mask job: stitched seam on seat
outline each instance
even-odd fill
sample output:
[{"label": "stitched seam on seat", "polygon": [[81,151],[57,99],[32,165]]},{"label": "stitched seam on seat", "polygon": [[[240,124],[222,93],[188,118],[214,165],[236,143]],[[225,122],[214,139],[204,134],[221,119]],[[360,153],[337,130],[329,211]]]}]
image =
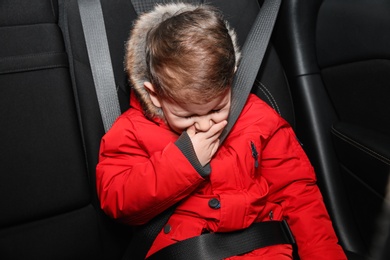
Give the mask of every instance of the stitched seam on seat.
[{"label": "stitched seam on seat", "polygon": [[372,150],[366,146],[358,142],[343,134],[337,130],[333,127],[332,128],[332,132],[336,135],[341,139],[352,145],[360,150],[377,159],[383,162],[388,165],[390,165],[390,159]]},{"label": "stitched seam on seat", "polygon": [[[44,53],[32,54],[3,57],[0,58],[0,74],[4,74],[20,72],[24,72],[38,70],[47,69],[51,69],[63,67],[68,67],[68,64],[63,60],[58,61],[58,59],[64,58],[66,54],[63,52],[46,52]],[[45,61],[45,58],[50,59]],[[45,62],[47,64],[41,64]]]},{"label": "stitched seam on seat", "polygon": [[257,86],[263,93],[267,98],[271,104],[271,105],[281,116],[281,112],[277,103],[271,92],[267,89],[263,83],[259,81],[257,81],[260,85],[261,86]]},{"label": "stitched seam on seat", "polygon": [[64,67],[68,67],[66,65],[60,64],[58,65],[51,65],[45,66],[29,67],[21,69],[7,70],[1,71],[0,74],[6,74],[22,72],[35,71],[37,70],[52,69]]},{"label": "stitched seam on seat", "polygon": [[258,87],[262,92],[268,100],[273,109],[275,109],[276,111],[276,109],[272,101],[268,95],[266,92],[265,94],[265,92],[262,88]]},{"label": "stitched seam on seat", "polygon": [[21,55],[16,55],[4,57],[0,57],[0,61],[15,60],[13,59],[22,58],[38,57],[54,55],[59,54],[64,54],[64,52],[51,51],[49,52],[45,52],[29,54]]}]

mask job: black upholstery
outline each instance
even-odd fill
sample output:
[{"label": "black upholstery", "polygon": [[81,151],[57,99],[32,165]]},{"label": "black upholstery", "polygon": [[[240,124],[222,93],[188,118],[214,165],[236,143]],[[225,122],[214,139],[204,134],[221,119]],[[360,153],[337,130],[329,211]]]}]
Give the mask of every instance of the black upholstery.
[{"label": "black upholstery", "polygon": [[0,221],[0,259],[54,259],[65,259],[74,258],[74,252],[79,252],[76,258],[95,258],[101,254],[99,238],[99,224],[96,217],[96,212],[91,203],[91,195],[83,146],[81,139],[74,98],[70,80],[66,54],[60,29],[57,24],[58,16],[58,7],[55,1],[1,1],[0,50],[1,67],[0,78],[0,118],[1,122],[0,133],[2,140],[0,151],[1,164],[0,199],[1,210]]},{"label": "black upholstery", "polygon": [[[0,148],[0,209],[0,259],[120,259],[131,237],[131,229],[108,218],[100,209],[96,194],[95,175],[100,140],[104,132],[95,92],[76,0],[1,0],[0,7],[0,133],[2,140]],[[266,101],[294,127],[317,171],[319,184],[343,247],[351,252],[351,260],[367,253],[384,193],[384,185],[388,178],[390,125],[388,117],[390,106],[386,106],[388,96],[377,93],[390,93],[383,83],[389,82],[389,34],[388,9],[381,9],[381,1],[376,0],[372,14],[380,13],[379,18],[370,24],[359,22],[359,33],[353,34],[353,30],[344,19],[351,21],[350,26],[367,8],[367,0],[285,0],[283,4],[273,37],[255,85],[252,91]],[[130,89],[123,67],[124,47],[136,14],[129,0],[101,0],[121,108],[124,112],[129,106]],[[237,1],[213,0],[208,2],[220,8],[238,33],[239,43],[243,43],[259,8],[257,0],[243,0]],[[383,33],[371,35],[371,26],[379,26]],[[376,178],[360,174],[374,169]],[[350,2],[361,2],[352,11]],[[385,21],[383,27],[378,25],[378,21]],[[363,48],[374,43],[375,48]],[[363,102],[370,102],[365,106],[359,106]],[[365,164],[356,164],[357,159]],[[361,201],[370,201],[367,206]],[[363,40],[358,37],[365,35]]]},{"label": "black upholstery", "polygon": [[293,0],[284,1],[275,34],[274,41],[289,81],[295,106],[297,133],[316,170],[320,186],[340,240],[345,249],[362,255],[369,254],[376,225],[383,201],[390,168],[389,117],[390,108],[387,104],[390,93],[389,82],[389,53],[390,6],[386,1]]},{"label": "black upholstery", "polygon": [[[362,249],[362,245],[353,223],[349,221],[352,217],[348,209],[349,205],[345,195],[338,167],[337,158],[333,151],[333,147],[330,132],[330,127],[337,117],[330,101],[326,98],[327,94],[323,85],[316,57],[315,38],[317,14],[322,2],[321,0],[313,1],[295,1],[284,1],[281,10],[281,16],[276,28],[275,44],[283,62],[289,80],[294,101],[297,118],[296,131],[315,168],[325,200],[341,240],[346,248],[356,252]],[[340,213],[339,209],[343,209],[345,214]],[[352,239],[345,238],[348,233]],[[304,45],[305,51],[300,47]]]}]

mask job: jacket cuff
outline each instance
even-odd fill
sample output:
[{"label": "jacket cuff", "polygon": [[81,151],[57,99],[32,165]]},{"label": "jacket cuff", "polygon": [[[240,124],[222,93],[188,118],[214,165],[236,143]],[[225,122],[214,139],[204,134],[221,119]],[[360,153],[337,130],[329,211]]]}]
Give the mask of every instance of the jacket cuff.
[{"label": "jacket cuff", "polygon": [[191,140],[188,135],[187,132],[184,131],[175,143],[175,144],[181,151],[195,169],[199,174],[201,176],[204,178],[209,176],[211,172],[211,168],[209,163],[204,166],[202,166],[197,157],[194,148],[193,148]]}]

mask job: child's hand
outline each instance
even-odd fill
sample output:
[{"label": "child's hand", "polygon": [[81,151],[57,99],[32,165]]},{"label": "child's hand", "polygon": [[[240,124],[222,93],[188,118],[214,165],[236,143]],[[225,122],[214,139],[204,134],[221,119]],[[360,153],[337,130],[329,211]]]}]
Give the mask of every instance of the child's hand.
[{"label": "child's hand", "polygon": [[192,126],[187,129],[187,133],[191,140],[196,154],[198,159],[202,166],[203,166],[210,162],[211,159],[214,155],[218,149],[220,141],[219,138],[222,132],[223,128],[227,125],[227,120],[222,121],[222,122],[212,125],[207,132],[196,132],[195,126]]}]

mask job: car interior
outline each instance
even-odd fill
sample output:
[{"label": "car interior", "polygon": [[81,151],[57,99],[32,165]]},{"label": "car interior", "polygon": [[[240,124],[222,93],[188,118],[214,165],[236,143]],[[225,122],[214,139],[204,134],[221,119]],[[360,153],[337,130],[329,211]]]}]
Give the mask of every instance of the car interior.
[{"label": "car interior", "polygon": [[[0,148],[0,209],[0,259],[121,259],[132,236],[133,228],[118,223],[106,216],[100,208],[96,193],[95,174],[100,141],[105,132],[98,103],[77,0],[1,0],[0,5],[0,134],[2,142]],[[390,2],[383,0],[284,0],[281,5],[271,40],[252,91],[264,100],[292,125],[315,169],[320,189],[340,242],[349,259],[390,259],[389,224],[382,220],[390,219],[387,192],[390,172],[390,26]],[[101,0],[117,92],[122,113],[129,108],[130,85],[123,64],[125,45],[137,14],[130,0]],[[263,0],[223,0],[191,1],[187,0],[182,2],[207,3],[220,9],[237,33],[239,42],[242,47]],[[145,2],[168,2],[149,0]]]}]

